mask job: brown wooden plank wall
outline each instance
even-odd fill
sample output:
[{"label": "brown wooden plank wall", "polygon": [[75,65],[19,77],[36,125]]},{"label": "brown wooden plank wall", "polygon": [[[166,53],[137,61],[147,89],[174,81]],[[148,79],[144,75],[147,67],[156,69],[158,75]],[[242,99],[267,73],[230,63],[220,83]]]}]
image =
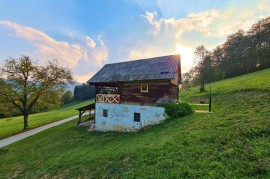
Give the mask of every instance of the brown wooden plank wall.
[{"label": "brown wooden plank wall", "polygon": [[[159,81],[157,82],[150,82],[130,83],[126,83],[122,84],[121,89],[121,103],[128,104],[150,105],[155,105],[159,103],[169,102],[167,101],[170,100],[176,103],[178,94],[177,86],[174,85],[169,82],[171,81]],[[142,84],[148,84],[148,92],[142,92],[140,91],[141,85]]]}]

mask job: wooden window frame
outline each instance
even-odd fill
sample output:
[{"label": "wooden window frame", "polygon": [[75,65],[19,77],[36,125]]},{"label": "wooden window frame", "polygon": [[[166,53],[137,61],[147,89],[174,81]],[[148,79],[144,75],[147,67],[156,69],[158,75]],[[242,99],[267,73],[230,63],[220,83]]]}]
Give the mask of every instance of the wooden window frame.
[{"label": "wooden window frame", "polygon": [[[149,84],[141,84],[141,86],[140,91],[143,92],[148,92],[148,88],[149,90],[148,85]],[[145,90],[142,89],[143,86],[146,86],[147,89]]]},{"label": "wooden window frame", "polygon": [[108,117],[108,109],[103,109],[103,117]]},{"label": "wooden window frame", "polygon": [[141,122],[141,113],[139,113],[135,112],[134,115],[134,122]]}]

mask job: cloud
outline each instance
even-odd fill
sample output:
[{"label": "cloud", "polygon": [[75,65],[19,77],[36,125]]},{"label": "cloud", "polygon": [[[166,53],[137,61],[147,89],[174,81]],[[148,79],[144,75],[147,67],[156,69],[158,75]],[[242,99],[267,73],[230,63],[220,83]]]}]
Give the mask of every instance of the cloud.
[{"label": "cloud", "polygon": [[[239,29],[248,29],[249,27],[260,19],[266,17],[270,15],[270,4],[263,4],[258,4],[255,8],[247,10],[247,9],[230,8],[225,10],[209,10],[204,12],[198,13],[194,13],[188,14],[186,18],[174,19],[176,18],[163,18],[157,19],[157,12],[148,12],[144,15],[142,15],[149,23],[152,27],[150,34],[155,35],[160,35],[162,27],[165,33],[169,31],[169,30],[174,31],[174,35],[178,38],[183,32],[189,32],[194,31],[199,32],[203,34],[208,37],[223,38]],[[267,2],[266,0],[262,2]]]},{"label": "cloud", "polygon": [[[183,72],[187,71],[193,62],[193,51],[199,45],[204,45],[210,50],[223,42],[228,34],[235,32],[240,28],[246,30],[254,23],[260,19],[270,15],[270,0],[261,0],[249,2],[231,0],[226,6],[221,2],[216,0],[217,6],[212,6],[206,3],[204,8],[196,8],[202,5],[202,1],[199,3],[195,2],[196,6],[191,6],[187,3],[195,3],[186,1],[184,6],[178,7],[184,2],[162,0],[154,1],[134,0],[134,3],[138,5],[145,13],[138,17],[134,14],[128,20],[118,24],[111,24],[113,27],[101,29],[106,35],[93,36],[83,34],[70,29],[60,38],[66,40],[60,40],[32,27],[21,25],[8,21],[0,21],[2,27],[0,36],[2,41],[7,41],[8,45],[1,45],[2,50],[1,55],[6,54],[13,56],[16,50],[5,52],[11,48],[16,48],[19,54],[27,52],[27,55],[33,56],[45,61],[49,59],[56,58],[64,65],[70,67],[80,82],[85,82],[107,62],[115,62],[125,59],[138,59],[157,56],[181,53]],[[132,3],[128,0],[121,0],[128,4]],[[211,9],[205,10],[211,6]],[[128,14],[128,18],[132,14]],[[183,8],[190,7],[190,9]]]},{"label": "cloud", "polygon": [[141,16],[148,25],[148,30],[137,42],[129,52],[129,56],[131,59],[151,57],[152,56],[172,54],[180,51],[182,60],[182,67],[184,72],[191,68],[193,61],[193,52],[198,45],[205,45],[210,50],[225,41],[226,37],[230,34],[235,32],[239,29],[248,30],[252,24],[256,23],[259,19],[264,18],[270,15],[270,0],[261,0],[255,4],[244,6],[234,7],[230,6],[224,9],[219,10],[217,9],[211,9],[203,12],[195,13],[191,13],[182,18],[165,18],[163,17],[159,18],[159,14],[155,11],[151,12],[147,11]]},{"label": "cloud", "polygon": [[41,58],[46,58],[50,59],[52,58],[59,59],[62,64],[69,64],[69,66],[73,67],[75,66],[78,59],[81,58],[80,46],[79,46],[75,44],[70,44],[66,42],[61,41],[57,41],[52,38],[46,34],[40,31],[33,28],[24,26],[7,21],[0,21],[0,24],[11,28],[14,29],[17,36],[33,43],[33,45],[38,49],[34,52]]},{"label": "cloud", "polygon": [[[51,59],[58,59],[61,64],[74,70],[76,68],[78,69],[92,67],[99,67],[102,63],[106,62],[108,55],[107,47],[106,47],[102,36],[98,36],[98,45],[90,36],[83,37],[80,42],[73,42],[71,43],[63,41],[58,41],[54,39],[45,33],[39,30],[30,27],[24,26],[8,21],[0,21],[0,25],[8,27],[14,30],[17,37],[25,40],[30,42],[35,48],[30,55],[40,58],[42,63],[43,63]],[[78,66],[80,60],[85,61],[86,66]],[[92,73],[91,71],[83,70],[87,73],[84,75]],[[75,72],[75,76],[78,75],[82,76],[83,74],[76,74]],[[74,40],[74,34],[72,34],[72,40]],[[81,76],[79,79],[83,79]]]},{"label": "cloud", "polygon": [[87,46],[91,48],[93,48],[97,45],[96,44],[93,39],[92,39],[88,36],[86,36]]}]

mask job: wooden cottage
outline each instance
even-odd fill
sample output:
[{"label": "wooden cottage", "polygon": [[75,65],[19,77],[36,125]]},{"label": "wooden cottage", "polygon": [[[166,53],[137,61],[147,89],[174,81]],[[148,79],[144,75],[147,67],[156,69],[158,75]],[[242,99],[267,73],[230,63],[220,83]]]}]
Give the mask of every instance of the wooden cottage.
[{"label": "wooden cottage", "polygon": [[88,82],[90,85],[94,85],[96,89],[95,118],[95,128],[103,130],[137,130],[147,125],[158,123],[164,120],[166,116],[162,107],[157,107],[158,104],[173,102],[178,102],[179,85],[181,82],[181,72],[180,55],[169,55],[160,57],[116,63],[106,65],[97,72]]}]

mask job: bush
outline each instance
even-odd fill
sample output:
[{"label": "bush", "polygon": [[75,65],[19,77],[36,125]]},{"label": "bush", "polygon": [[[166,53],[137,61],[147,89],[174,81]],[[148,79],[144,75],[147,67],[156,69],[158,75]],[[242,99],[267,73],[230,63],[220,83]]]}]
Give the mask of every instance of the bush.
[{"label": "bush", "polygon": [[69,103],[73,100],[73,96],[72,92],[68,90],[68,91],[65,92],[62,97],[62,104],[66,104]]},{"label": "bush", "polygon": [[188,115],[193,113],[192,107],[189,104],[185,103],[176,104],[174,103],[168,103],[164,104],[160,105],[160,106],[165,108],[165,111],[168,116],[172,118],[180,117]]}]

